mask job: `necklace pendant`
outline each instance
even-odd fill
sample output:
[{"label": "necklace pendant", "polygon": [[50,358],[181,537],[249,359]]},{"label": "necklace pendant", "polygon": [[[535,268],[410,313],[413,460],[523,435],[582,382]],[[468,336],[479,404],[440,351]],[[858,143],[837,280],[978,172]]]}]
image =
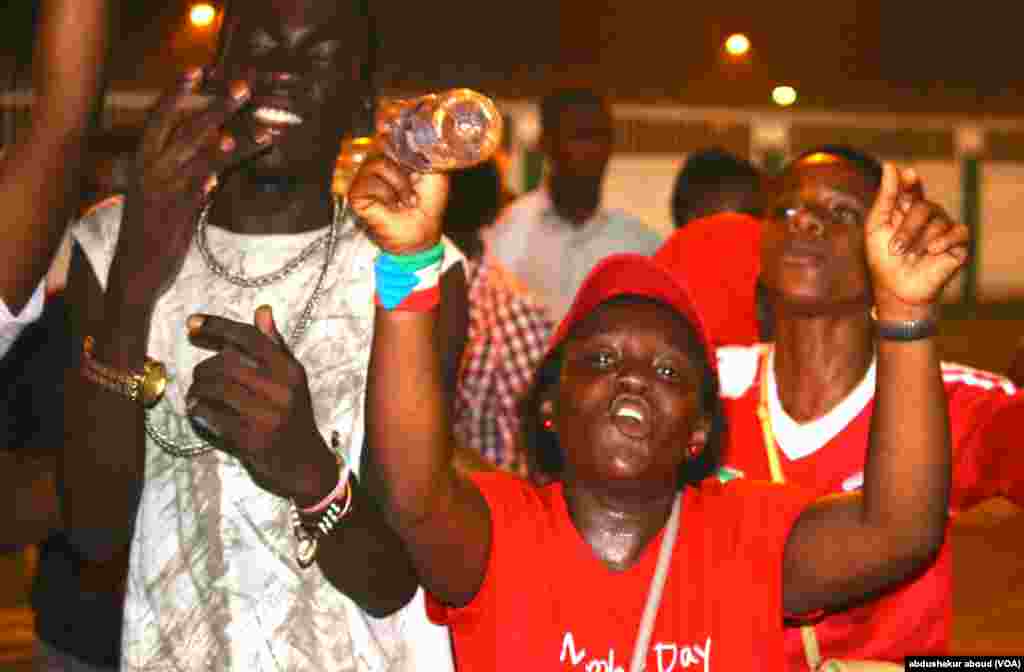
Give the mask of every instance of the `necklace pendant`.
[{"label": "necklace pendant", "polygon": [[311,535],[299,537],[296,558],[297,562],[301,569],[306,569],[314,563],[318,546],[317,539]]}]

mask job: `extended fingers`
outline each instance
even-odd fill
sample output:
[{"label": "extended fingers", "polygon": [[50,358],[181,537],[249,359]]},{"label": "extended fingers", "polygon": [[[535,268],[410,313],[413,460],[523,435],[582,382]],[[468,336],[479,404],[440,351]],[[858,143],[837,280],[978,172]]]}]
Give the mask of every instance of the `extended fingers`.
[{"label": "extended fingers", "polygon": [[238,322],[222,317],[210,315],[191,315],[188,320],[189,337],[193,344],[204,349],[220,351],[230,347],[244,354],[264,367],[271,368],[275,365],[283,349],[259,331],[254,325]]},{"label": "extended fingers", "polygon": [[251,426],[270,427],[281,414],[275,405],[266,398],[230,376],[207,375],[202,377],[196,377],[188,392],[187,401],[190,416],[198,416],[204,418],[219,432],[232,438],[237,429],[244,425]]},{"label": "extended fingers", "polygon": [[243,81],[235,81],[229,86],[228,95],[215,97],[207,107],[180,124],[175,130],[169,142],[175,146],[175,153],[185,162],[199,152],[203,146],[221,135],[221,130],[225,124],[249,99],[251,92],[248,84]]},{"label": "extended fingers", "polygon": [[898,212],[902,178],[900,174],[893,164],[886,162],[883,166],[883,172],[881,182],[876,197],[866,221],[866,231],[869,235],[873,230],[884,230],[893,224],[894,213]]},{"label": "extended fingers", "polygon": [[142,144],[142,160],[143,174],[163,191],[202,195],[211,191],[220,172],[231,163],[244,160],[263,150],[272,141],[268,132],[254,139],[246,137],[240,140],[224,130],[225,123],[240,110],[250,97],[249,85],[240,81],[232,83],[226,95],[216,96],[205,109],[186,115],[187,98],[198,90],[203,80],[201,70],[191,70],[180,80],[179,86],[165,94],[155,107]]},{"label": "extended fingers", "polygon": [[211,142],[201,149],[200,153],[184,164],[170,163],[162,166],[159,173],[162,183],[166,185],[166,190],[175,194],[200,196],[207,196],[219,183],[218,166],[235,153],[236,141],[230,136],[225,135],[217,138],[217,142]]},{"label": "extended fingers", "polygon": [[184,72],[174,87],[164,92],[152,109],[147,120],[146,129],[141,140],[140,149],[144,154],[153,155],[159,154],[178,124],[178,118],[183,112],[187,98],[200,88],[203,77],[203,71],[197,67]]},{"label": "extended fingers", "polygon": [[204,389],[222,390],[225,395],[228,386],[239,386],[277,408],[287,408],[292,396],[289,390],[291,380],[280,379],[275,373],[244,353],[228,345],[219,355],[206,359],[193,369],[193,380],[196,385],[202,385]]},{"label": "extended fingers", "polygon": [[180,189],[186,183],[195,184],[204,194],[208,194],[219,182],[219,175],[225,168],[242,162],[269,148],[272,137],[268,134],[263,134],[255,140],[223,133],[214,142],[208,141],[201,147],[196,155],[187,163],[178,167],[177,174]]}]

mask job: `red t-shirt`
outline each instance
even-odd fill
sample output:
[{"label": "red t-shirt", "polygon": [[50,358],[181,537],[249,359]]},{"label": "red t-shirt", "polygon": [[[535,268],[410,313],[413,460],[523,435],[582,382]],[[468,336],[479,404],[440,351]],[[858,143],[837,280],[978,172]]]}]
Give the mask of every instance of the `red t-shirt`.
[{"label": "red t-shirt", "polygon": [[[1024,421],[1024,397],[1010,381],[997,375],[954,364],[941,365],[949,404],[953,450],[953,485],[950,504],[953,514],[992,496],[1005,496],[1024,505],[1024,451],[1018,446]],[[913,581],[909,581],[871,604],[832,615],[815,626],[823,657],[877,659],[901,662],[904,656],[948,653],[952,615],[952,568],[951,545],[945,543],[935,564]],[[801,486],[820,496],[830,493],[856,490],[861,487],[874,393],[874,370],[847,398],[823,418],[799,426],[780,412],[775,391],[770,392],[769,406],[783,474],[787,481]],[[731,438],[723,463],[725,473],[755,479],[771,479],[762,431],[756,412],[760,397],[760,378],[766,358],[758,356],[765,346],[719,348],[719,372]],[[787,630],[786,649],[790,670],[807,670],[798,629]],[[769,390],[775,390],[773,378],[769,378]]]},{"label": "red t-shirt", "polygon": [[[446,608],[428,595],[428,613],[435,622],[451,626],[457,666],[466,671],[572,670],[618,672],[628,670],[642,612],[656,564],[663,532],[650,542],[638,561],[626,571],[613,572],[597,559],[570,521],[560,483],[538,489],[513,476],[491,472],[472,476],[491,509],[492,546],[485,578],[477,596],[464,608]],[[647,671],[779,669],[783,663],[781,580],[783,548],[790,528],[810,498],[800,488],[742,481],[724,485],[712,479],[684,492],[678,538],[647,655]]]},{"label": "red t-shirt", "polygon": [[655,260],[663,264],[689,289],[715,345],[751,345],[760,341],[756,307],[756,285],[760,269],[761,221],[741,213],[722,213],[689,222],[670,236],[654,255]]}]

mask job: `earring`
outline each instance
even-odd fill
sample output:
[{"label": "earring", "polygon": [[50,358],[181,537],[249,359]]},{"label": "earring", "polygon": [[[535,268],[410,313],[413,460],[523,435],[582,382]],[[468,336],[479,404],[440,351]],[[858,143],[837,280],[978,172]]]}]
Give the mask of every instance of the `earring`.
[{"label": "earring", "polygon": [[699,442],[693,442],[689,444],[687,451],[688,456],[690,459],[694,459],[698,457],[701,453],[703,448],[703,444]]},{"label": "earring", "polygon": [[552,431],[554,424],[552,418],[545,418],[542,422],[543,428],[547,431]]}]

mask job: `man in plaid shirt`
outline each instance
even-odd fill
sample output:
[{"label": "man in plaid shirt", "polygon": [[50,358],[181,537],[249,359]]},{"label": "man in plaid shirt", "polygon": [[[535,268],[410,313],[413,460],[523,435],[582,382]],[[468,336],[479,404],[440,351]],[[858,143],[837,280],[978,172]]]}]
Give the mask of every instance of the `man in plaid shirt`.
[{"label": "man in plaid shirt", "polygon": [[529,468],[518,442],[518,403],[529,387],[536,369],[543,358],[553,325],[546,309],[496,258],[486,252],[478,232],[494,220],[502,203],[502,180],[496,162],[492,160],[475,167],[455,173],[451,176],[449,199],[444,220],[444,232],[466,255],[469,310],[468,342],[465,349],[456,392],[454,427],[456,439],[495,466],[526,476]]}]

